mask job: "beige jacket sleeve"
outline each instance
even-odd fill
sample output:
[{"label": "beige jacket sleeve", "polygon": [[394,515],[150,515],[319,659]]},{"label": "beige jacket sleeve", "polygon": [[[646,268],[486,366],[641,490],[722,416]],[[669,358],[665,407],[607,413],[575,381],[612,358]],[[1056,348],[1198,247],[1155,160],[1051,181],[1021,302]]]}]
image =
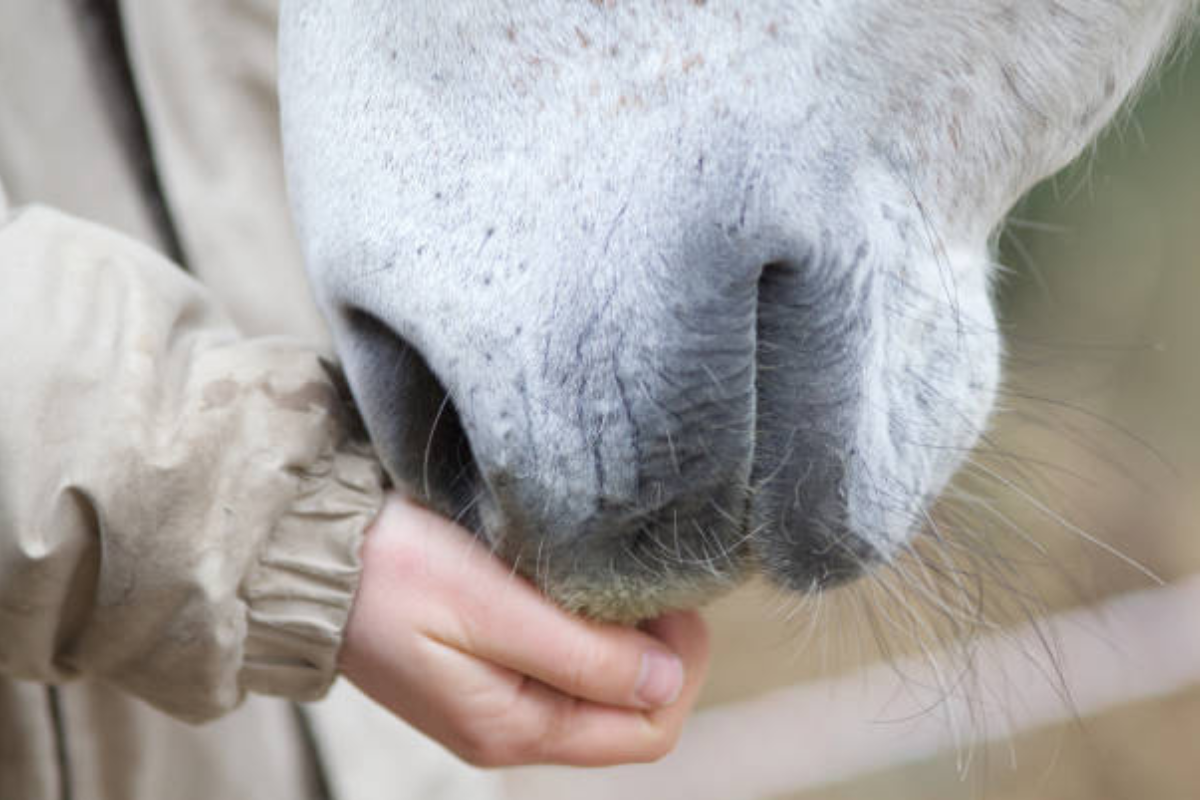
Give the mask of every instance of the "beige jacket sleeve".
[{"label": "beige jacket sleeve", "polygon": [[310,700],[324,693],[334,676],[337,650],[357,582],[359,540],[380,504],[380,477],[373,458],[349,434],[350,424],[315,351],[290,340],[241,338],[201,286],[152,251],[111,231],[38,207],[5,219],[0,198],[0,672],[16,679],[55,683],[81,676],[108,681],[184,720],[207,720],[235,707],[248,690]]}]

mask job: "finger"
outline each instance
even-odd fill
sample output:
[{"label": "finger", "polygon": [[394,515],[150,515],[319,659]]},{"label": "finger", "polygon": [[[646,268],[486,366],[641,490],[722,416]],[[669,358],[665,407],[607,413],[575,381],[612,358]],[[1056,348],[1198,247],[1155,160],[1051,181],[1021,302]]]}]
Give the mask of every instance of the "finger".
[{"label": "finger", "polygon": [[685,682],[683,661],[658,639],[639,630],[585,621],[562,610],[484,550],[460,528],[409,502],[400,502],[389,523],[410,530],[424,551],[425,578],[453,613],[438,615],[427,633],[446,644],[534,678],[569,695],[604,704],[645,709],[668,705],[676,700]]},{"label": "finger", "polygon": [[709,648],[707,628],[700,615],[689,612],[668,615],[646,625],[655,635],[660,636],[681,654],[687,667],[688,679],[677,702],[670,707],[650,712],[635,712],[571,698],[543,684],[528,682],[522,685],[517,698],[501,715],[507,726],[506,734],[484,759],[485,764],[500,765],[543,763],[588,767],[655,761],[668,754],[678,742],[685,721],[699,695],[707,671]]},{"label": "finger", "polygon": [[547,601],[535,597],[535,603],[509,602],[480,610],[465,644],[475,654],[546,684],[568,695],[603,704],[641,709],[659,708],[674,703],[678,698],[686,680],[684,663],[677,654],[649,635],[632,629],[601,625],[577,619],[546,605]]},{"label": "finger", "polygon": [[694,706],[706,676],[710,652],[708,631],[703,619],[695,611],[670,614],[646,624],[646,628],[680,654],[685,666],[687,680],[676,702],[667,707],[647,712],[632,712],[581,701],[569,705],[553,697],[544,697],[541,710],[543,734],[537,756],[537,762],[589,767],[655,761],[667,755],[678,743],[684,723]]},{"label": "finger", "polygon": [[441,699],[438,714],[417,714],[415,721],[418,727],[475,766],[499,767],[535,764],[554,764],[583,767],[593,767],[654,761],[668,753],[677,742],[680,728],[673,718],[667,724],[652,718],[649,712],[617,708],[570,697],[548,686],[471,657],[461,651],[430,642],[444,650],[434,658],[443,674],[455,674],[457,683],[469,689]]},{"label": "finger", "polygon": [[570,697],[544,684],[529,682],[524,689],[522,706],[513,718],[523,720],[520,730],[526,735],[510,738],[508,747],[516,749],[501,754],[505,762],[513,765],[552,764],[579,767],[600,767],[657,761],[669,753],[676,745],[680,730],[678,726],[656,724],[649,716],[649,712],[618,708]]},{"label": "finger", "polygon": [[[667,710],[646,714],[580,701],[424,633],[432,616],[437,630],[452,630],[462,619],[458,594],[488,575],[478,562],[496,567],[496,562],[460,529],[449,527],[440,534],[425,526],[439,523],[437,518],[395,502],[389,503],[364,547],[364,575],[343,652],[343,667],[362,690],[472,763],[491,765],[547,762],[586,766],[652,760],[674,746],[684,717],[694,702],[707,665],[707,636],[702,622],[693,614],[670,615],[645,626],[648,632],[624,631],[681,653],[688,679],[679,701]],[[511,583],[504,567],[498,567],[506,587],[491,593],[493,602],[506,603],[505,598],[524,590],[542,606],[546,602],[523,582]],[[446,576],[465,576],[467,580],[449,580]]]},{"label": "finger", "polygon": [[707,626],[701,615],[695,611],[671,613],[643,625],[650,634],[660,639],[675,652],[679,654],[685,666],[686,681],[678,700],[672,705],[651,712],[647,715],[653,724],[677,735],[698,698],[707,675],[711,654],[710,638]]}]

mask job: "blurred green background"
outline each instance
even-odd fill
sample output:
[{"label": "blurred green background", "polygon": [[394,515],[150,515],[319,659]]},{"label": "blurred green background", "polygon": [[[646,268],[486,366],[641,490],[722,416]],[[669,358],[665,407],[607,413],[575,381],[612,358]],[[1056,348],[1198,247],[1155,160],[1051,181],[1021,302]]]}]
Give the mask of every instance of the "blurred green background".
[{"label": "blurred green background", "polygon": [[[1006,385],[988,443],[939,514],[949,534],[987,543],[1019,565],[1009,573],[1019,592],[992,592],[981,613],[1003,624],[1048,611],[1088,604],[1154,583],[1143,572],[1078,535],[1077,527],[1169,582],[1200,572],[1200,58],[1177,57],[1085,157],[1022,201],[997,244],[1005,270],[996,289],[1009,349]],[[1200,691],[1193,691],[1018,736],[998,749],[999,757],[978,759],[964,779],[954,754],[865,777],[799,799],[929,800],[933,798],[1200,799]],[[863,625],[845,600],[824,611],[820,648],[801,647],[806,625],[779,613],[764,623],[762,609],[779,599],[773,591],[759,586],[720,603],[712,612],[718,650],[707,702],[742,699],[797,680],[841,674],[880,657],[879,647],[862,647]],[[893,654],[912,651],[912,643],[899,640],[882,645]],[[1177,635],[1200,638],[1200,607],[1193,627]],[[954,499],[985,497],[990,511]],[[783,650],[788,658],[764,657]]]},{"label": "blurred green background", "polygon": [[[1124,642],[1114,640],[1101,607],[1118,597],[1200,576],[1200,57],[1175,58],[1080,162],[1038,188],[1018,206],[996,244],[1003,270],[995,289],[1007,346],[1006,378],[991,429],[937,507],[917,553],[816,601],[792,596],[760,583],[742,589],[706,610],[713,630],[714,663],[702,700],[708,739],[683,743],[677,755],[656,766],[592,773],[536,771],[515,777],[516,798],[687,797],[680,785],[725,792],[722,772],[761,786],[797,786],[789,754],[806,776],[805,750],[821,753],[818,773],[836,772],[847,737],[883,731],[864,747],[878,757],[907,734],[888,723],[923,722],[858,702],[867,664],[903,663],[900,688],[921,703],[919,715],[941,725],[942,697],[968,698],[975,716],[958,748],[901,767],[881,768],[817,791],[767,798],[749,785],[726,800],[1197,800],[1200,796],[1200,673],[1190,688],[1154,696],[1145,669],[1169,673],[1176,643],[1200,647],[1200,608],[1161,606],[1185,622],[1144,614],[1125,622]],[[1082,610],[1071,626],[1093,667],[1111,665],[1126,699],[1097,714],[1074,716],[1070,683],[1083,677],[1058,661],[1058,633],[1047,617],[1070,609]],[[990,657],[957,643],[1004,634],[1034,619],[1044,640],[1022,639],[1019,666],[1034,661],[1039,669],[1021,679],[997,670],[1001,687],[974,684]],[[1028,681],[1047,680],[1054,718],[1069,719],[984,743],[1039,688]],[[755,699],[787,686],[826,697],[815,716],[779,707],[781,694]],[[1161,631],[1168,655],[1137,661],[1128,637]],[[948,652],[937,670],[919,674],[924,652]],[[935,575],[924,589],[901,573]],[[848,678],[834,699],[830,684],[811,681]],[[839,725],[837,708],[847,712],[853,733]],[[1148,699],[1128,700],[1128,690],[1140,688]],[[809,746],[829,736],[834,750]]]}]

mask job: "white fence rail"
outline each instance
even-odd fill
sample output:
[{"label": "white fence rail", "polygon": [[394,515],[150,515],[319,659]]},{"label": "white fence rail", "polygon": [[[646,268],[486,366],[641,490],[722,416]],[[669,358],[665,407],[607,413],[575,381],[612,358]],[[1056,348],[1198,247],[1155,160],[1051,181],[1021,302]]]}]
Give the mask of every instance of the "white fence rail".
[{"label": "white fence rail", "polygon": [[676,752],[658,764],[589,772],[542,768],[518,771],[507,777],[508,796],[522,800],[748,800],[798,792],[952,751],[967,755],[971,747],[1079,716],[1093,715],[1119,705],[1174,693],[1200,682],[1200,580],[1198,576],[1171,586],[1114,597],[1099,605],[1048,617],[1044,622],[1054,634],[1062,680],[1055,676],[1037,630],[1027,626],[982,640],[971,684],[949,694],[900,676],[930,674],[926,664],[880,665],[842,679],[788,687],[755,699],[708,709],[693,718]]}]

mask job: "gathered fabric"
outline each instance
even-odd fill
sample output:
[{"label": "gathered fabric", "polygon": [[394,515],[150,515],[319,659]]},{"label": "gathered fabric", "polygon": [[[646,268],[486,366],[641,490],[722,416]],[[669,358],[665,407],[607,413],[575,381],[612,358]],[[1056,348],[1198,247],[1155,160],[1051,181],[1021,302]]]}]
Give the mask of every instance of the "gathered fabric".
[{"label": "gathered fabric", "polygon": [[488,798],[496,781],[462,766],[339,683],[333,698],[300,712],[295,704],[324,698],[337,678],[337,655],[358,582],[360,541],[382,502],[382,474],[332,378],[328,337],[309,293],[287,210],[275,88],[276,0],[19,0],[0,9],[0,563],[0,800],[129,800],[209,798]]}]

